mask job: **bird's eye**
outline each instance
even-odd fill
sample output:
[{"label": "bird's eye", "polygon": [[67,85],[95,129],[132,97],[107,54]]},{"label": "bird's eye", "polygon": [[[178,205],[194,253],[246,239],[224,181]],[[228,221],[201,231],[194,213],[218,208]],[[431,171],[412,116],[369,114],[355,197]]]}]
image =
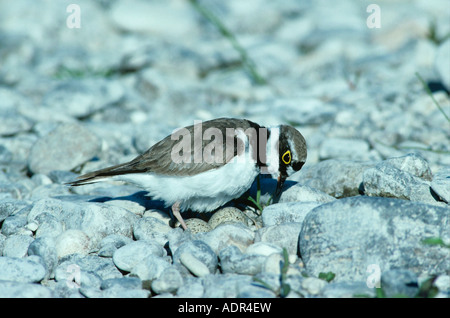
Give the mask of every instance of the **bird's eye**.
[{"label": "bird's eye", "polygon": [[282,159],[282,160],[286,165],[290,164],[291,160],[291,154],[290,150],[288,150],[283,154]]}]

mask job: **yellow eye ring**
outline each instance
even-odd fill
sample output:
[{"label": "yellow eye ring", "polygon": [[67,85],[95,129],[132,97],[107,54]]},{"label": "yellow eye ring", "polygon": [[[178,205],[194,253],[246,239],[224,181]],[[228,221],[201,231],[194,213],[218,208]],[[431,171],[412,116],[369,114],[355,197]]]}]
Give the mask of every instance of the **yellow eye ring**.
[{"label": "yellow eye ring", "polygon": [[291,160],[291,154],[290,150],[288,150],[283,154],[282,159],[282,160],[286,165],[289,164],[290,164]]}]

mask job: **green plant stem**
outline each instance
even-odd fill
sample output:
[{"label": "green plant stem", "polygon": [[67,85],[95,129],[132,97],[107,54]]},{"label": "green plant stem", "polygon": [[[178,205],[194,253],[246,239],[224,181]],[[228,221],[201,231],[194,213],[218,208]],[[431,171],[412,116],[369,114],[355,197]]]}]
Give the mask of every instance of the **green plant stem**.
[{"label": "green plant stem", "polygon": [[436,100],[433,95],[428,85],[427,84],[418,72],[415,72],[416,77],[417,77],[422,84],[428,95],[430,96],[434,103],[447,120],[449,123],[450,121],[450,119],[446,114],[442,108]]},{"label": "green plant stem", "polygon": [[214,25],[225,38],[227,38],[233,47],[239,54],[242,62],[247,71],[249,72],[252,79],[255,83],[259,85],[263,85],[267,83],[267,82],[257,71],[253,61],[249,57],[245,49],[241,46],[232,32],[227,29],[220,19],[215,16],[212,12],[205,7],[199,4],[197,0],[189,0],[190,2],[197,11]]}]

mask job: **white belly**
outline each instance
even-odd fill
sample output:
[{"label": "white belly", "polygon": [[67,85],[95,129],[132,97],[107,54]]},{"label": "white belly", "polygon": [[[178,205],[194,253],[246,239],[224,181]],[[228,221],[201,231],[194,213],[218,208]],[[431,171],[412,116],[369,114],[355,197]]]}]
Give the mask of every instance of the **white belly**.
[{"label": "white belly", "polygon": [[197,212],[202,212],[213,211],[231,200],[237,198],[249,189],[259,172],[254,160],[247,158],[244,160],[234,160],[219,168],[210,170],[193,176],[174,176],[158,175],[150,173],[142,173],[122,175],[113,177],[113,179],[132,183],[148,191],[150,195],[153,199],[159,199],[165,201],[167,207],[172,205],[176,202],[180,202],[180,209],[183,211],[190,209]]}]

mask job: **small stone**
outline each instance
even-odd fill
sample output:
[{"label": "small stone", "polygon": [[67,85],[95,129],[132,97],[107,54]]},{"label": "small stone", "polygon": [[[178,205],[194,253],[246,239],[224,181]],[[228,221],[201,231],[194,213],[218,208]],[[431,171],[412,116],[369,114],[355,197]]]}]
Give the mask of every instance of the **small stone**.
[{"label": "small stone", "polygon": [[449,204],[450,202],[450,168],[444,168],[435,173],[435,174],[431,183],[431,189],[444,201]]},{"label": "small stone", "polygon": [[245,252],[247,254],[254,254],[259,255],[268,256],[275,253],[280,254],[282,253],[282,248],[274,244],[266,242],[256,242],[248,247]]},{"label": "small stone", "polygon": [[144,259],[140,262],[135,265],[129,274],[138,277],[143,281],[152,281],[158,278],[165,269],[171,266],[168,260],[158,256],[154,255],[149,255]]},{"label": "small stone", "polygon": [[145,259],[148,255],[153,255],[161,257],[165,255],[166,253],[163,247],[152,241],[148,240],[141,240],[139,241],[135,241],[120,248],[114,253],[113,258],[114,264],[120,269],[124,271],[130,272],[134,267]]},{"label": "small stone", "polygon": [[327,282],[321,279],[313,277],[308,277],[303,280],[302,279],[301,287],[309,293],[309,294],[314,295],[318,295],[327,284]]},{"label": "small stone", "polygon": [[187,227],[191,232],[193,234],[199,233],[208,232],[212,229],[210,225],[206,222],[198,218],[190,218],[185,220]]},{"label": "small stone", "polygon": [[15,234],[17,235],[12,235],[6,238],[3,249],[3,256],[16,257],[21,258],[27,256],[28,247],[32,243],[34,239],[32,237],[25,235],[19,235]]},{"label": "small stone", "polygon": [[141,289],[142,287],[142,280],[137,277],[124,277],[120,278],[114,278],[103,280],[101,284],[101,289],[104,290],[111,288],[126,289]]},{"label": "small stone", "polygon": [[[100,140],[88,130],[82,126],[75,124],[62,124],[47,135],[38,140],[31,150],[29,155],[28,166],[33,173],[48,173],[53,170],[71,170],[77,166],[89,160],[99,152],[100,148]],[[77,139],[72,137],[77,135]]]},{"label": "small stone", "polygon": [[67,255],[72,254],[79,253],[77,254],[87,255],[91,250],[91,245],[90,238],[83,231],[70,229],[61,233],[56,239],[56,250],[58,258],[61,258]]},{"label": "small stone", "polygon": [[309,202],[324,203],[329,202],[335,200],[335,198],[319,190],[312,188],[308,186],[297,183],[287,189],[283,191],[280,197],[279,203],[292,202]]},{"label": "small stone", "polygon": [[0,270],[0,281],[2,280],[19,282],[28,283],[36,283],[41,281],[46,275],[46,270],[44,266],[39,262],[34,259],[35,256],[31,257],[19,258],[3,256],[0,256],[0,268],[3,270]]},{"label": "small stone", "polygon": [[169,267],[162,272],[160,276],[156,280],[152,282],[151,287],[153,291],[157,294],[170,293],[175,293],[181,286],[183,282],[183,278],[179,272],[175,267]]},{"label": "small stone", "polygon": [[417,276],[413,273],[411,271],[399,269],[393,269],[386,271],[382,272],[381,277],[381,287],[386,297],[392,298],[401,296],[405,297],[412,298],[418,293],[419,289]]},{"label": "small stone", "polygon": [[0,298],[51,298],[55,296],[51,289],[41,285],[29,283],[21,283],[10,281],[0,281]]},{"label": "small stone", "polygon": [[287,223],[297,222],[298,223],[302,223],[306,215],[313,209],[321,204],[317,202],[289,202],[287,203],[279,203],[270,205],[265,208],[262,213],[262,220],[265,227]]},{"label": "small stone", "polygon": [[119,248],[123,246],[132,242],[133,240],[130,238],[120,235],[116,234],[112,234],[107,236],[100,242],[99,247],[98,255],[104,257],[112,257],[115,251]]},{"label": "small stone", "polygon": [[221,250],[219,254],[220,261],[221,267],[223,273],[231,273],[249,275],[254,275],[261,272],[263,268],[266,257],[261,255],[251,254],[243,254],[236,246],[230,245],[230,246]]},{"label": "small stone", "polygon": [[218,266],[218,261],[217,256],[214,252],[209,245],[202,241],[198,240],[194,240],[192,241],[188,241],[179,246],[173,255],[173,263],[181,263],[181,255],[187,253],[192,255],[201,262],[207,267],[210,273],[215,273]]},{"label": "small stone", "polygon": [[168,240],[168,235],[173,229],[169,225],[158,219],[151,217],[143,217],[139,219],[135,223],[133,227],[133,231],[134,237],[138,240],[152,240],[156,242],[162,246],[164,246]]},{"label": "small stone", "polygon": [[219,224],[226,222],[239,222],[245,224],[246,224],[246,218],[244,214],[239,209],[232,207],[226,207],[219,210],[213,214],[208,222],[208,223],[212,229],[216,228]]},{"label": "small stone", "polygon": [[325,284],[325,285],[320,295],[327,298],[341,298],[366,297],[371,297],[371,298],[375,297],[375,288],[369,288],[365,282],[334,282],[329,284]]},{"label": "small stone", "polygon": [[198,277],[206,276],[206,275],[210,274],[210,272],[207,266],[190,253],[184,253],[180,255],[180,260],[181,264],[185,266],[191,273]]},{"label": "small stone", "polygon": [[298,237],[301,227],[301,223],[283,223],[285,224],[271,226],[262,228],[257,231],[255,237],[255,242],[267,242],[278,246],[281,248],[286,248],[289,254],[297,254],[297,244],[295,241],[294,237]]},{"label": "small stone", "polygon": [[54,278],[54,270],[58,263],[58,259],[56,249],[56,243],[53,237],[39,237],[34,240],[28,247],[28,255],[35,255],[40,256],[47,268],[47,274],[46,278]]},{"label": "small stone", "polygon": [[244,225],[240,223],[225,223],[227,224],[222,224],[209,232],[205,233],[199,233],[196,237],[201,240],[208,244],[216,254],[222,249],[230,245],[234,245],[238,247],[241,251],[245,251],[248,246],[254,242],[255,234],[254,232]]}]

